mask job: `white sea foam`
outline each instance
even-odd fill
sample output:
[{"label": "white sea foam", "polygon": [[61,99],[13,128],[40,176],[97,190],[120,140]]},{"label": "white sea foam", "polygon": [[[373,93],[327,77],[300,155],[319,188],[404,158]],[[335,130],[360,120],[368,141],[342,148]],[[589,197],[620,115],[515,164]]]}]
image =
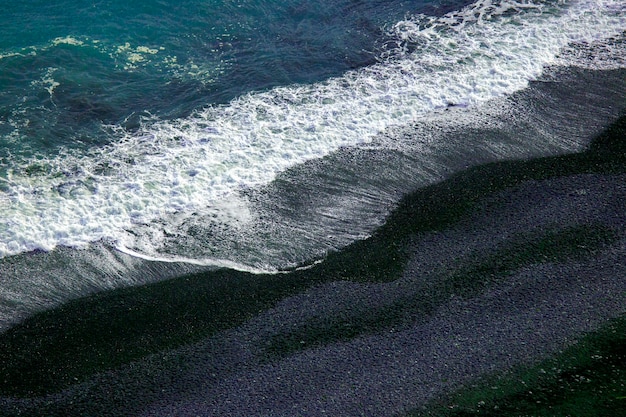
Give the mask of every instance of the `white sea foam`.
[{"label": "white sea foam", "polygon": [[31,85],[36,86],[40,86],[44,88],[49,94],[51,96],[53,95],[54,91],[60,84],[60,83],[56,81],[53,77],[54,72],[58,70],[57,68],[48,68],[43,76],[38,80],[31,82]]},{"label": "white sea foam", "polygon": [[0,60],[7,58],[18,56],[22,56],[23,54],[15,52],[2,52],[4,53],[0,53]]},{"label": "white sea foam", "polygon": [[63,45],[80,46],[84,46],[85,44],[86,43],[82,40],[71,36],[67,36],[63,37],[58,37],[53,40],[52,43],[53,46]]},{"label": "white sea foam", "polygon": [[[387,128],[407,124],[434,110],[453,105],[470,106],[523,89],[529,81],[539,76],[545,66],[568,64],[560,54],[573,44],[598,43],[620,36],[626,24],[624,5],[620,0],[590,0],[565,2],[498,1],[484,0],[442,17],[412,16],[388,28],[396,40],[379,63],[317,84],[281,87],[265,92],[244,95],[223,106],[210,107],[184,119],[172,121],[145,120],[140,130],[131,134],[116,126],[110,127],[118,139],[110,146],[79,155],[68,151],[56,158],[25,161],[8,169],[0,201],[0,257],[35,249],[51,250],[58,245],[81,247],[103,238],[130,254],[156,259],[228,266],[250,270],[273,269],[261,264],[247,266],[212,257],[210,252],[195,251],[188,257],[162,249],[165,237],[192,216],[205,216],[218,225],[228,224],[227,233],[235,233],[256,220],[239,191],[271,182],[278,173],[294,165],[325,156],[341,147],[365,145]],[[159,54],[159,50],[128,46],[128,52],[145,57]]]}]

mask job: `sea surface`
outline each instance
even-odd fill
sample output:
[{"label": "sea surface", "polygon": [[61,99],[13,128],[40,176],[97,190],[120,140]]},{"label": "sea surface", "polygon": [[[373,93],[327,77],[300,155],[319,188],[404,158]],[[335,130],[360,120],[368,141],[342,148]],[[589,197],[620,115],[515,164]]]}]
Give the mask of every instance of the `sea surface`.
[{"label": "sea surface", "polygon": [[3,2],[0,29],[0,329],[5,329],[35,312],[93,292],[151,282],[217,266],[256,273],[282,273],[323,262],[325,256],[369,235],[382,224],[403,195],[479,163],[577,152],[626,108],[626,88],[624,84],[626,5],[622,0],[484,0],[480,1],[372,0],[262,0],[106,1],[84,0]]}]

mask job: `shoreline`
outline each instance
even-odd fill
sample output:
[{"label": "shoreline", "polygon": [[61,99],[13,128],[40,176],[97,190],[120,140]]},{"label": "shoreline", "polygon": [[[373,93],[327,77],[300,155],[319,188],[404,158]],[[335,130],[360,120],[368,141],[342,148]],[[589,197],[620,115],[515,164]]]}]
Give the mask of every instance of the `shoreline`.
[{"label": "shoreline", "polygon": [[[200,410],[205,406],[192,399],[207,390],[221,397],[232,391],[233,378],[243,378],[251,390],[254,377],[267,378],[279,371],[296,379],[298,370],[317,370],[320,375],[303,386],[302,404],[313,399],[315,386],[339,377],[335,372],[361,367],[346,355],[349,350],[382,375],[414,375],[419,368],[394,369],[410,359],[407,341],[419,334],[431,336],[432,350],[451,346],[444,342],[435,343],[432,335],[443,334],[436,325],[458,327],[462,309],[457,316],[449,312],[508,289],[516,294],[520,315],[509,324],[514,327],[532,305],[549,315],[555,311],[546,306],[560,295],[537,281],[538,277],[568,273],[575,282],[595,276],[594,284],[576,292],[576,285],[560,287],[579,303],[606,307],[606,311],[585,308],[587,325],[571,326],[569,335],[556,337],[558,327],[546,325],[544,339],[533,356],[514,343],[507,347],[514,363],[537,360],[625,313],[618,297],[626,298],[626,284],[610,279],[619,267],[626,245],[622,207],[626,169],[625,115],[591,143],[586,152],[526,161],[501,162],[475,167],[405,197],[383,226],[369,239],[358,241],[311,268],[281,275],[254,275],[228,270],[219,270],[141,286],[92,295],[36,315],[0,335],[0,345],[5,353],[0,363],[2,372],[0,410],[8,415],[45,413],[58,416],[70,410],[77,415],[87,415],[97,410],[133,414],[154,402],[172,410]],[[539,227],[504,238],[497,227],[498,236],[490,236],[489,218],[524,224],[519,218],[521,202],[532,208],[540,198],[550,198],[571,208],[559,224],[548,216],[555,210],[549,205],[525,219]],[[413,400],[407,387],[415,388],[416,380],[402,389],[390,382],[383,394],[402,397],[395,404],[398,414],[412,403],[423,403],[456,386],[450,381],[415,391]],[[368,345],[383,352],[402,345],[395,361],[386,361],[392,370],[381,370],[362,349]],[[268,404],[253,398],[252,390],[230,412],[242,416]],[[362,401],[371,397],[373,411],[388,401],[363,387],[375,385],[373,380],[360,380]],[[166,394],[152,392],[152,384],[141,380],[148,375],[168,382]],[[343,396],[343,414],[360,411],[356,402]],[[105,393],[114,381],[127,387],[123,392],[107,397]],[[203,381],[200,369],[217,369],[216,376]],[[286,391],[277,391],[274,408],[292,389],[279,384]],[[610,299],[601,299],[610,287],[619,292]],[[485,311],[475,311],[474,320],[488,319]],[[458,377],[457,383],[466,384],[472,372]],[[240,364],[231,369],[225,364],[236,357]],[[537,292],[523,293],[528,286],[536,285]],[[352,395],[337,386],[337,395]],[[533,215],[547,216],[545,225]],[[175,367],[182,359],[186,364],[182,370]],[[228,351],[239,343],[240,353]],[[426,241],[431,248],[420,255]],[[608,275],[593,275],[604,268]],[[458,370],[470,365],[459,361]],[[226,403],[212,405],[214,412]],[[587,217],[577,217],[585,207]],[[489,280],[466,279],[487,276]],[[516,329],[531,332],[531,326]],[[500,366],[512,366],[505,359]],[[549,298],[538,304],[541,295]]]},{"label": "shoreline", "polygon": [[[546,72],[544,80],[536,80],[526,89],[484,107],[442,110],[412,125],[385,133],[365,149],[344,149],[329,157],[303,164],[279,175],[274,182],[257,190],[246,190],[244,198],[259,219],[242,232],[224,230],[225,247],[239,248],[233,253],[225,255],[225,259],[255,268],[283,271],[303,266],[308,267],[350,243],[370,236],[385,223],[402,198],[421,189],[437,208],[429,186],[466,173],[468,168],[503,160],[523,160],[578,151],[584,148],[601,130],[618,117],[622,95],[619,87],[625,70],[593,71],[571,68]],[[73,299],[85,297],[93,293],[146,284],[208,270],[204,267],[190,264],[153,262],[126,255],[101,242],[84,249],[59,247],[50,252],[29,253],[0,259],[0,332],[37,312],[57,307]],[[444,194],[449,204],[456,204],[456,196]],[[467,192],[457,178],[456,185],[463,194]]]}]

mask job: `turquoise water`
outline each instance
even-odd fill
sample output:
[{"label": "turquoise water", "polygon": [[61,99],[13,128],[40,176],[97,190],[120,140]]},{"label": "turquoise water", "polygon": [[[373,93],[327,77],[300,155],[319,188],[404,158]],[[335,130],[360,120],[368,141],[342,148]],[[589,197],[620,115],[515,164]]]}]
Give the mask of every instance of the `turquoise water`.
[{"label": "turquoise water", "polygon": [[[597,72],[626,68],[624,49],[625,5],[621,0],[427,1],[321,1],[117,1],[3,2],[0,31],[0,257],[5,260],[29,252],[70,248],[97,268],[112,268],[124,277],[130,267],[91,254],[103,245],[115,255],[122,251],[135,259],[182,263],[200,268],[220,266],[255,272],[274,272],[323,259],[324,255],[370,235],[404,194],[442,179],[469,166],[497,160],[523,158],[576,151],[623,109],[623,82],[611,81],[607,94],[587,90],[576,104],[540,98],[529,104],[517,98],[535,81],[572,81],[575,68]],[[94,290],[139,283],[134,279],[110,281],[98,275],[88,278],[63,272],[26,285],[34,274],[0,266],[4,324],[25,313]],[[585,119],[593,99],[608,109],[595,120]],[[53,296],[40,289],[61,282]],[[523,133],[511,133],[511,125],[524,126]],[[560,132],[546,126],[556,123]]]}]

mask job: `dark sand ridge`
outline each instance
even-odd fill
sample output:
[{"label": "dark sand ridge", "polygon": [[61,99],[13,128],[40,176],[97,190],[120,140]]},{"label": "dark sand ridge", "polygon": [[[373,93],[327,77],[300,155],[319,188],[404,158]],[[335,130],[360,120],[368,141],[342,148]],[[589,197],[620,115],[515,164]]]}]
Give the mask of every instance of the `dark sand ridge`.
[{"label": "dark sand ridge", "polygon": [[[67,390],[44,397],[19,400],[2,399],[1,415],[136,415],[152,402],[151,415],[312,415],[391,415],[411,410],[484,374],[546,357],[625,312],[626,300],[626,170],[625,117],[621,118],[584,153],[522,162],[505,162],[478,167],[408,196],[372,238],[354,244],[314,268],[282,276],[256,276],[228,271],[218,271],[136,288],[120,290],[70,302],[63,307],[37,315],[0,336],[3,394],[25,396]],[[92,377],[94,372],[126,364],[117,370]],[[151,352],[163,352],[138,362],[128,363]]]}]

